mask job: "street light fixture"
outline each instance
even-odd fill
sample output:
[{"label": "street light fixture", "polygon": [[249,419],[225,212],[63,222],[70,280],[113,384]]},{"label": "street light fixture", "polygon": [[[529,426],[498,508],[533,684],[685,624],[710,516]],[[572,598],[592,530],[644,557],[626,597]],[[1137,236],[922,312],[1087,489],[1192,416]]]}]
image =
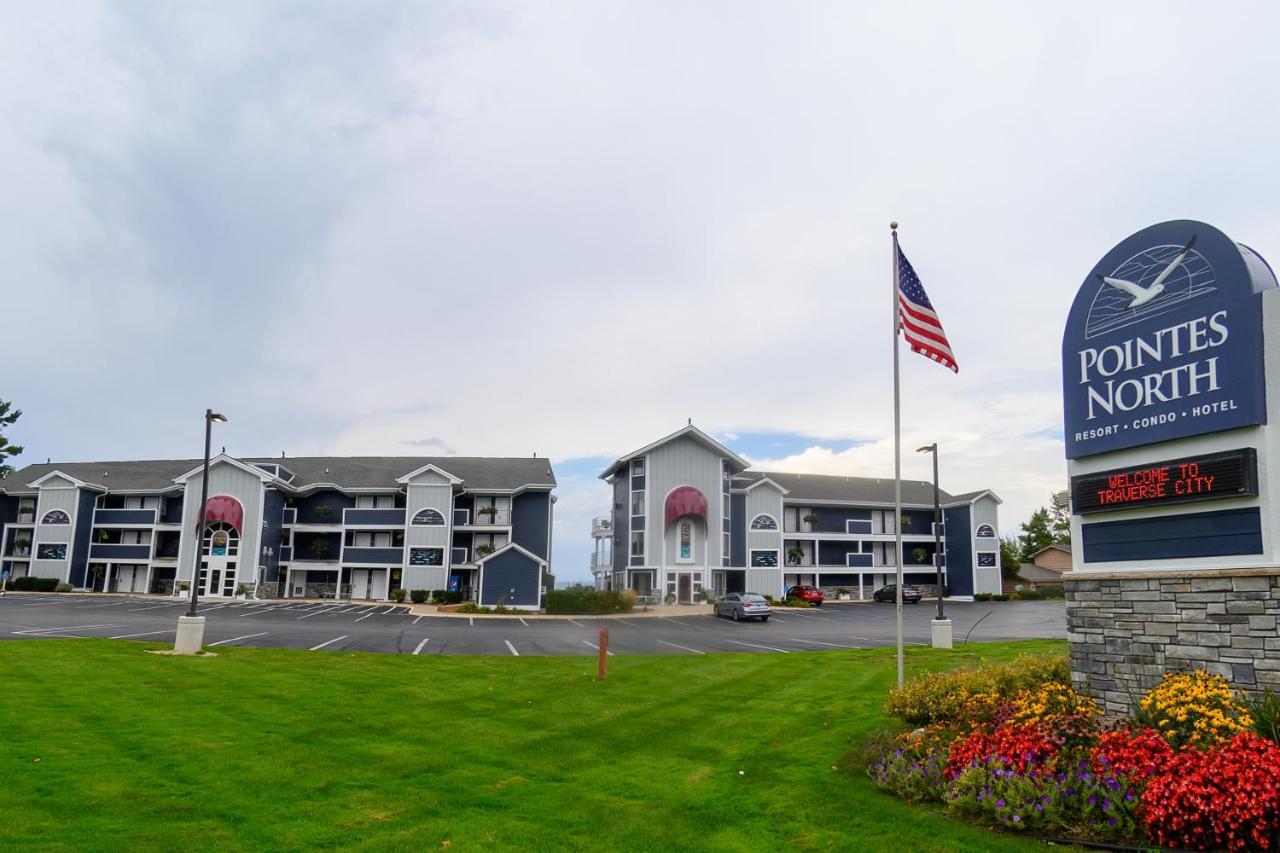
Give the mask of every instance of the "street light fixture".
[{"label": "street light fixture", "polygon": [[943,596],[943,587],[940,534],[942,523],[940,501],[938,462],[938,446],[935,442],[929,445],[918,448],[917,453],[932,453],[934,513],[933,528],[935,548],[933,558],[935,569],[937,600],[937,611],[933,621],[932,632],[933,646],[939,648],[952,648],[951,623],[944,615]]},{"label": "street light fixture", "polygon": [[194,654],[200,651],[203,643],[204,627],[204,617],[197,616],[197,609],[199,593],[199,572],[203,546],[203,534],[206,522],[211,445],[212,424],[228,422],[225,416],[207,409],[205,416],[205,441],[200,504],[197,524],[194,533],[195,544],[190,591],[190,605],[186,615],[180,616],[174,652],[185,654]]}]

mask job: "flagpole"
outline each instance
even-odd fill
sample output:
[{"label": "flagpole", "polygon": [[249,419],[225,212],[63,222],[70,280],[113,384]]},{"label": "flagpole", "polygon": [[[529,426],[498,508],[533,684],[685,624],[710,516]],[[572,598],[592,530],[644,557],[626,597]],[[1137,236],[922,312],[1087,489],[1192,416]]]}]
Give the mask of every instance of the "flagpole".
[{"label": "flagpole", "polygon": [[892,220],[890,224],[893,245],[892,274],[893,362],[894,436],[895,552],[894,564],[896,568],[895,587],[897,684],[901,686],[904,680],[903,591],[901,512],[900,411],[899,353],[898,339],[900,320],[899,296],[900,288],[899,276],[897,222]]}]

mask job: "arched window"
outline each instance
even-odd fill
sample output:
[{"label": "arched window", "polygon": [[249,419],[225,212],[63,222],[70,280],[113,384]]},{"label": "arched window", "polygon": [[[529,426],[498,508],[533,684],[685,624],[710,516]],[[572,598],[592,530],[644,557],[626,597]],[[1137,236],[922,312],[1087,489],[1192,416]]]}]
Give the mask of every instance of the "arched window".
[{"label": "arched window", "polygon": [[441,526],[445,524],[444,516],[437,510],[433,508],[424,508],[417,513],[412,519],[412,525]]},{"label": "arched window", "polygon": [[51,510],[43,516],[41,523],[51,525],[61,525],[70,524],[70,519],[67,513],[61,510]]},{"label": "arched window", "polygon": [[776,519],[770,515],[766,514],[759,514],[753,518],[750,527],[753,530],[778,530],[778,525]]},{"label": "arched window", "polygon": [[994,537],[995,533],[994,528],[988,524],[982,524],[976,529],[976,537]]},{"label": "arched window", "polygon": [[239,535],[235,528],[224,522],[216,522],[206,527],[203,539],[203,553],[206,557],[211,556],[219,557],[226,556],[234,556],[238,555]]}]

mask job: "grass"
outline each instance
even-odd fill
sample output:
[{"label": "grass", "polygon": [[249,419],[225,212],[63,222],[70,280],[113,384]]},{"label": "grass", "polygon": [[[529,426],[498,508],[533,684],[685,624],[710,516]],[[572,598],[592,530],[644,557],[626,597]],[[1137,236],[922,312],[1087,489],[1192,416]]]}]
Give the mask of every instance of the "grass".
[{"label": "grass", "polygon": [[[961,824],[886,796],[841,762],[850,747],[885,722],[880,705],[894,678],[893,649],[801,653],[612,658],[609,680],[596,681],[594,658],[421,657],[221,648],[216,659],[187,659],[143,654],[143,644],[100,640],[26,640],[0,643],[0,715],[8,730],[0,740],[0,849],[130,850],[355,848],[477,850],[494,847],[533,850],[798,849],[983,851],[1029,849],[1035,842]],[[1062,649],[1056,641],[970,645],[954,652],[910,649],[908,672]]]}]

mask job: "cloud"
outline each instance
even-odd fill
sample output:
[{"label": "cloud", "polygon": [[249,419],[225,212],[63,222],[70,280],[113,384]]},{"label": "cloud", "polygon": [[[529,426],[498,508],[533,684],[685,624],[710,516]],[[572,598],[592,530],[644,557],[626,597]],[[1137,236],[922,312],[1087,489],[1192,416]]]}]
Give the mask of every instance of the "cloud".
[{"label": "cloud", "polygon": [[[1269,39],[1280,11],[1265,3],[1210,17],[1189,6],[1145,3],[1086,10],[1030,4],[818,4],[811,7],[623,4],[231,4],[157,7],[86,2],[29,8],[0,33],[0,252],[6,260],[6,393],[27,412],[11,435],[34,458],[188,457],[198,452],[205,407],[229,414],[215,441],[238,453],[396,453],[427,436],[462,454],[613,458],[687,422],[742,439],[753,460],[891,475],[889,218],[899,219],[903,243],[942,317],[962,368],[958,376],[903,352],[904,471],[922,475],[916,445],[939,440],[946,488],[993,487],[1003,498],[1006,531],[1063,485],[1058,341],[1072,295],[1095,260],[1127,233],[1164,218],[1201,217],[1274,257],[1280,177],[1271,163],[1280,114],[1266,108],[1276,68]],[[561,485],[561,515],[579,525],[609,504],[586,473]],[[557,525],[557,573],[584,578],[588,529]],[[773,435],[789,443],[772,450],[752,437]]]}]

